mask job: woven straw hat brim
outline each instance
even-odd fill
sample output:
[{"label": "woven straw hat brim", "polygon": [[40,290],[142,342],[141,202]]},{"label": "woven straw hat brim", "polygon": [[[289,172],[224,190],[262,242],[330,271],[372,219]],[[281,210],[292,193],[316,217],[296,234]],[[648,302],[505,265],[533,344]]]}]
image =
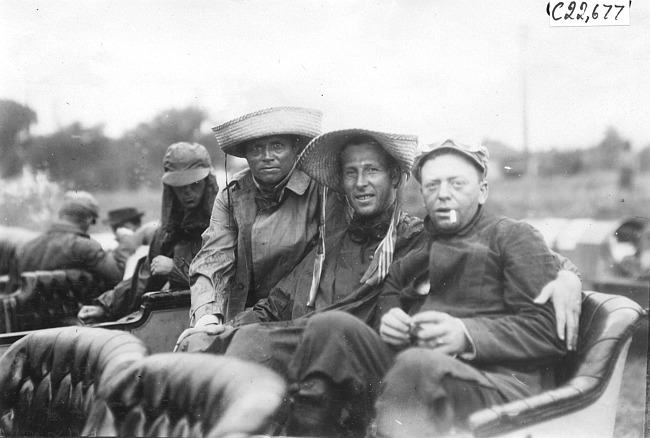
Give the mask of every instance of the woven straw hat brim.
[{"label": "woven straw hat brim", "polygon": [[298,168],[308,174],[311,178],[337,192],[344,192],[340,186],[340,173],[338,157],[342,148],[351,138],[361,135],[366,135],[374,139],[397,161],[404,172],[409,173],[413,164],[418,144],[418,137],[413,135],[394,134],[360,129],[348,129],[329,132],[318,136],[310,142],[298,159]]},{"label": "woven straw hat brim", "polygon": [[212,128],[218,144],[224,153],[245,159],[244,143],[254,139],[276,135],[294,135],[299,137],[297,154],[301,152],[308,143],[322,132],[322,111],[314,109],[299,107],[273,107],[244,115],[238,118]]}]

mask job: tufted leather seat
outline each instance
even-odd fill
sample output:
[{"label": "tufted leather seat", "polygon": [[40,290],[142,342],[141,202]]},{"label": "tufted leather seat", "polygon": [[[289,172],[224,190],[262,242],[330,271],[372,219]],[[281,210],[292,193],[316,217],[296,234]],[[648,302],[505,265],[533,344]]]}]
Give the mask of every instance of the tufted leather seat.
[{"label": "tufted leather seat", "polygon": [[0,333],[6,333],[72,325],[78,323],[76,316],[81,305],[91,303],[92,299],[101,293],[104,289],[103,285],[95,280],[92,274],[86,271],[75,269],[27,272],[22,274],[20,287],[14,292],[8,295],[0,297]]},{"label": "tufted leather seat", "polygon": [[[578,352],[568,355],[558,367],[559,386],[555,389],[532,397],[478,411],[470,417],[470,425],[476,437],[503,436],[508,432],[522,428],[528,428],[525,436],[576,436],[576,429],[579,436],[612,436],[616,411],[616,406],[625,360],[632,336],[641,323],[644,313],[639,305],[626,297],[594,292],[584,292],[579,332]],[[540,425],[535,434],[530,427],[535,425]],[[572,413],[583,415],[571,418]]]},{"label": "tufted leather seat", "polygon": [[17,281],[9,276],[11,275],[0,275],[0,297],[6,296],[15,291],[18,287]]},{"label": "tufted leather seat", "polygon": [[61,436],[78,436],[93,404],[96,389],[107,377],[118,375],[119,371],[147,355],[147,349],[141,341],[128,333],[89,327],[65,327],[36,331],[21,339],[11,346],[0,359],[0,435]]},{"label": "tufted leather seat", "polygon": [[279,375],[260,365],[246,362],[233,358],[196,353],[163,353],[150,356],[138,362],[102,387],[98,394],[98,401],[105,402],[110,409],[110,415],[102,415],[101,408],[96,412],[100,414],[89,418],[82,435],[119,436],[183,436],[204,437],[249,436],[254,433],[261,433],[273,423],[274,415],[282,403],[285,390],[285,382]]},{"label": "tufted leather seat", "polygon": [[8,239],[4,238],[0,238],[0,275],[5,275],[10,273],[12,269],[15,262],[16,256],[16,243]]}]

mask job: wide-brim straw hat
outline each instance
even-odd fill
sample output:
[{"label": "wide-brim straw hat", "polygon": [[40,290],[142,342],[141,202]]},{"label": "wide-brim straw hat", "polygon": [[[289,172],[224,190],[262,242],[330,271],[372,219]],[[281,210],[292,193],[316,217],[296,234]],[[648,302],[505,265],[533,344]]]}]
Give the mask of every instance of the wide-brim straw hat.
[{"label": "wide-brim straw hat", "polygon": [[362,129],[345,129],[322,134],[311,141],[298,159],[298,168],[308,174],[311,178],[337,192],[344,192],[340,185],[341,179],[339,157],[340,151],[352,139],[359,136],[367,136],[373,139],[391,156],[397,161],[403,172],[408,174],[413,164],[418,144],[418,137],[414,135],[394,134]]},{"label": "wide-brim straw hat", "polygon": [[245,143],[251,140],[276,135],[290,135],[298,137],[297,153],[301,152],[308,143],[322,132],[322,111],[314,109],[299,107],[273,107],[250,113],[212,128],[218,144],[224,153],[238,157],[245,158]]}]

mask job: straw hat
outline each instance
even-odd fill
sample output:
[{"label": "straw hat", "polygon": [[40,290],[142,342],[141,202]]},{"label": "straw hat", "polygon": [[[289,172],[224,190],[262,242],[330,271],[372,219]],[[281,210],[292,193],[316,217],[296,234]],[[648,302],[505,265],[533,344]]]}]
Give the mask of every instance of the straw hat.
[{"label": "straw hat", "polygon": [[382,146],[387,153],[397,160],[401,168],[405,173],[409,173],[413,163],[418,143],[418,137],[413,135],[407,135],[393,134],[361,129],[347,129],[322,134],[309,143],[298,160],[298,167],[318,182],[337,192],[343,191],[339,184],[341,180],[339,158],[340,151],[350,140],[358,136],[369,136]]},{"label": "straw hat", "polygon": [[296,107],[274,107],[247,114],[218,126],[212,128],[218,144],[224,153],[238,157],[245,158],[244,144],[253,139],[277,135],[294,135],[299,137],[297,153],[300,153],[307,144],[322,131],[322,112],[315,109]]},{"label": "straw hat", "polygon": [[413,174],[417,181],[421,183],[421,169],[424,162],[429,158],[433,156],[442,155],[444,151],[452,151],[464,157],[482,171],[484,176],[487,176],[488,168],[489,151],[484,145],[468,145],[457,142],[451,139],[448,139],[444,141],[427,145],[419,152],[417,157],[413,166]]}]

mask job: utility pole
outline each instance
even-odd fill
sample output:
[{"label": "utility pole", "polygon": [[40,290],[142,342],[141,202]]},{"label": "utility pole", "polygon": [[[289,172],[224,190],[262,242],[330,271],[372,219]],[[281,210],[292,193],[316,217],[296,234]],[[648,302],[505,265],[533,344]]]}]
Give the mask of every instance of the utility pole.
[{"label": "utility pole", "polygon": [[523,149],[524,167],[526,175],[532,175],[536,174],[536,167],[534,164],[534,160],[531,156],[529,146],[528,117],[528,101],[527,78],[527,59],[528,37],[528,28],[524,26],[520,28],[521,75],[522,93],[522,133]]}]

